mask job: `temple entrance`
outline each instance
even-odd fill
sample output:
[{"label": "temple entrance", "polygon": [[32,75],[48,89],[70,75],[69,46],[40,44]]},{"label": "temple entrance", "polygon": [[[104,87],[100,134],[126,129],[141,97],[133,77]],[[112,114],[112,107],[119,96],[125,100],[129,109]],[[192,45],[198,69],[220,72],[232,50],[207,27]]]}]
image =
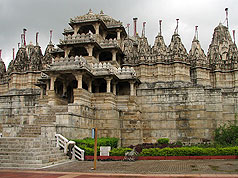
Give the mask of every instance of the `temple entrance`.
[{"label": "temple entrance", "polygon": [[55,82],[54,88],[55,92],[56,95],[58,100],[62,100],[61,104],[66,103],[73,103],[74,101],[74,96],[73,89],[77,88],[78,83],[74,75],[72,74],[62,74],[58,76]]}]

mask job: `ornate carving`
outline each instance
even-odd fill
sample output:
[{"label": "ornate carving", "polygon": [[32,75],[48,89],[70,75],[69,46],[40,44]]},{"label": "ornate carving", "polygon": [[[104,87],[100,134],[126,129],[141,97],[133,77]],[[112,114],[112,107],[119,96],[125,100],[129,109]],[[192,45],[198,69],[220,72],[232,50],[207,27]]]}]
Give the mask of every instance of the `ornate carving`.
[{"label": "ornate carving", "polygon": [[172,36],[172,37],[170,45],[169,44],[167,52],[168,58],[168,62],[180,61],[187,62],[188,62],[188,55],[186,50],[183,44],[182,44],[180,36],[176,33]]}]

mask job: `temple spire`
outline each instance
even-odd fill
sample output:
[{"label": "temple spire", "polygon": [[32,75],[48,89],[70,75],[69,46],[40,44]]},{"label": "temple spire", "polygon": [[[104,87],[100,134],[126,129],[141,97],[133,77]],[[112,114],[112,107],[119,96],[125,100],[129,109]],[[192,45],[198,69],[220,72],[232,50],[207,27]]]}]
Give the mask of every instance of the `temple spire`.
[{"label": "temple spire", "polygon": [[233,35],[234,45],[235,43],[235,30],[233,30]]},{"label": "temple spire", "polygon": [[53,30],[50,30],[50,42],[48,43],[52,44],[52,34]]},{"label": "temple spire", "polygon": [[226,16],[226,21],[225,19],[226,23],[228,29],[228,8],[225,8]]},{"label": "temple spire", "polygon": [[145,28],[146,22],[143,22],[142,35],[142,37],[145,37]]},{"label": "temple spire", "polygon": [[38,42],[38,38],[39,32],[36,32],[36,46],[39,46]]},{"label": "temple spire", "polygon": [[198,26],[195,26],[195,33],[193,41],[194,39],[194,41],[198,40]]},{"label": "temple spire", "polygon": [[159,36],[162,36],[162,20],[159,20]]},{"label": "temple spire", "polygon": [[178,34],[178,29],[179,19],[176,19],[177,23],[174,33],[174,34]]},{"label": "temple spire", "polygon": [[137,22],[138,18],[133,18],[134,24],[134,36],[138,35],[137,34]]}]

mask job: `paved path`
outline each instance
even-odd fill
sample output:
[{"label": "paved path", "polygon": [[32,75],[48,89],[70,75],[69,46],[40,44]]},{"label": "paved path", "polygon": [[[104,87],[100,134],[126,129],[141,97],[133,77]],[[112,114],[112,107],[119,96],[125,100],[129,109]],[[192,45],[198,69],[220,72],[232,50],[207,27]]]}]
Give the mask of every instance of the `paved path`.
[{"label": "paved path", "polygon": [[126,177],[130,178],[139,177],[155,178],[153,177],[162,178],[195,178],[202,177],[213,178],[217,177],[222,178],[232,178],[230,177],[238,178],[238,160],[175,160],[177,161],[169,160],[149,160],[145,161],[128,162],[122,161],[97,161],[97,170],[90,170],[93,166],[93,161],[74,161],[64,164],[57,165],[37,170],[31,171],[33,170],[0,169],[0,177],[3,178],[84,178],[88,177],[93,178],[101,178],[108,177],[113,178]]}]

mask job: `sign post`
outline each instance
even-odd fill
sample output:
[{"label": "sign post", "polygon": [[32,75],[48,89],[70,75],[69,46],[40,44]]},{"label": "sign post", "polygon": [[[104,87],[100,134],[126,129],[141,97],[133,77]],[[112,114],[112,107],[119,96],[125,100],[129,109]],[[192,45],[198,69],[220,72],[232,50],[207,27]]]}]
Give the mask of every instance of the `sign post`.
[{"label": "sign post", "polygon": [[95,140],[94,145],[94,168],[92,169],[96,170],[96,166],[97,156],[97,128],[96,128],[92,130],[94,130],[94,132],[91,132],[95,134],[93,135]]}]

